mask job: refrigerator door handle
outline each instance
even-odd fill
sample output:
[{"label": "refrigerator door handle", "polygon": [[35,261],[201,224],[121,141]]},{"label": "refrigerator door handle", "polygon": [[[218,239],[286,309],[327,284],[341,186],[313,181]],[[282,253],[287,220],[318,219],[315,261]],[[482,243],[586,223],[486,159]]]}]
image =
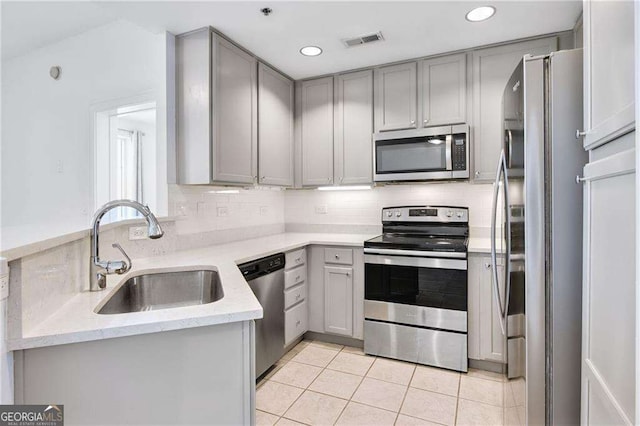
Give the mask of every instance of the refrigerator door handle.
[{"label": "refrigerator door handle", "polygon": [[506,232],[505,239],[506,243],[505,258],[505,278],[504,282],[506,287],[504,291],[505,297],[503,305],[502,320],[504,324],[503,328],[506,332],[506,324],[508,312],[508,306],[510,294],[511,262],[511,228],[510,211],[509,188],[509,183],[507,173],[506,159],[503,165],[504,179],[505,226]]},{"label": "refrigerator door handle", "polygon": [[506,331],[503,319],[505,316],[501,298],[500,297],[497,264],[496,241],[497,237],[496,233],[497,229],[497,208],[499,189],[500,177],[503,171],[505,159],[504,154],[504,150],[502,150],[499,158],[494,185],[493,201],[492,206],[491,237],[491,247],[492,279],[494,291],[494,296],[497,303],[498,313],[500,317],[500,324],[502,333],[506,336]]}]

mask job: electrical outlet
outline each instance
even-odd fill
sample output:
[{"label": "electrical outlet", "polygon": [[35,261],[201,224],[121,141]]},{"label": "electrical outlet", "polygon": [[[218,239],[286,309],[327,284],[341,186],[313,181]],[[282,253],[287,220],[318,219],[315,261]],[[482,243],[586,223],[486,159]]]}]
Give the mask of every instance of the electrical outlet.
[{"label": "electrical outlet", "polygon": [[229,215],[229,211],[227,206],[223,206],[221,207],[217,207],[217,216],[220,217],[226,217]]},{"label": "electrical outlet", "polygon": [[269,211],[268,206],[261,206],[260,209],[260,215],[264,216],[267,215],[268,215]]},{"label": "electrical outlet", "polygon": [[148,228],[145,226],[139,226],[135,227],[129,227],[129,240],[137,240],[146,239],[148,236]]},{"label": "electrical outlet", "polygon": [[315,213],[318,214],[327,214],[328,212],[328,210],[327,205],[319,205],[315,207]]},{"label": "electrical outlet", "polygon": [[2,274],[4,275],[0,275],[0,300],[4,300],[4,299],[8,298],[9,292],[9,275],[7,274]]}]

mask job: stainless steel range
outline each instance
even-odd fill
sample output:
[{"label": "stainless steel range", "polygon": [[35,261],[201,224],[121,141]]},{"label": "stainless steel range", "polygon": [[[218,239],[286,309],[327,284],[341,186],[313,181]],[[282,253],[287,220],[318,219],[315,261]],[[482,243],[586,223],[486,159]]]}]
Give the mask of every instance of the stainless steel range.
[{"label": "stainless steel range", "polygon": [[467,275],[468,209],[461,207],[423,206],[386,207],[382,211],[383,234],[365,242],[365,300],[364,351],[368,354],[392,358],[466,372],[468,368],[467,347]]}]

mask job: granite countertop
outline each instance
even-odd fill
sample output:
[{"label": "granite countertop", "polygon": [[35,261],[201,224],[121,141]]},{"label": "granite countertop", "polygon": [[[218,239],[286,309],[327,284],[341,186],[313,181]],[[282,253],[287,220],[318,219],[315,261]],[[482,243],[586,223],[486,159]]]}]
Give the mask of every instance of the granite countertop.
[{"label": "granite countertop", "polygon": [[[105,291],[95,292],[85,291],[77,294],[43,322],[29,330],[23,331],[22,336],[8,340],[8,350],[17,350],[96,340],[187,328],[258,319],[263,315],[262,308],[238,268],[237,264],[273,254],[293,250],[312,244],[363,246],[363,242],[375,235],[345,234],[325,234],[285,233],[193,250],[187,250],[156,257],[133,259],[133,269],[124,275],[109,275]],[[218,271],[224,295],[221,300],[208,304],[153,311],[105,315],[95,313],[96,308],[102,305],[122,283],[132,276],[144,273],[195,269],[210,269]]]},{"label": "granite countertop", "polygon": [[[376,235],[321,233],[284,233],[270,236],[179,252],[157,257],[134,259],[132,270],[124,275],[109,275],[105,291],[95,292],[84,291],[78,294],[40,324],[24,332],[22,336],[8,341],[9,350],[17,350],[96,340],[187,328],[258,319],[263,315],[262,308],[237,267],[241,263],[277,253],[289,251],[314,244],[355,246],[362,247],[364,242]],[[161,272],[196,269],[212,269],[218,272],[224,293],[222,300],[208,304],[153,311],[106,315],[96,314],[96,308],[104,303],[122,283],[132,276],[150,272]],[[490,238],[469,238],[469,253],[490,253]]]}]

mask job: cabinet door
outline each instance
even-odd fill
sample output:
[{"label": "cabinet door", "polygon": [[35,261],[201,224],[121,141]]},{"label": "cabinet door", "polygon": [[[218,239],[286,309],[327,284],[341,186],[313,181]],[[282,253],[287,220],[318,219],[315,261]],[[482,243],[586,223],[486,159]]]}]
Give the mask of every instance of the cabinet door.
[{"label": "cabinet door", "polygon": [[[637,401],[635,384],[636,334],[636,252],[635,229],[636,225],[635,196],[636,192],[635,159],[635,150],[631,149],[590,163],[585,167],[584,216],[584,231],[582,312],[583,318],[581,424],[637,424],[635,413]],[[618,231],[612,233],[612,226]]]},{"label": "cabinet door", "polygon": [[314,80],[304,81],[300,84],[300,129],[302,160],[302,185],[309,186],[327,185],[333,183],[333,86],[333,76]]},{"label": "cabinet door", "polygon": [[212,77],[215,82],[212,87],[213,108],[212,115],[214,119],[212,173],[213,181],[236,183],[253,183],[257,177],[257,63],[256,59],[221,37],[213,34]]},{"label": "cabinet door", "polygon": [[353,336],[353,268],[328,266],[324,266],[324,328],[324,332],[349,336]]},{"label": "cabinet door", "polygon": [[466,123],[466,54],[459,54],[421,61],[419,65],[419,89],[422,123],[423,127],[449,124]]},{"label": "cabinet door", "polygon": [[375,128],[377,132],[404,129],[417,128],[417,64],[413,62],[375,69]]},{"label": "cabinet door", "polygon": [[502,128],[502,98],[505,87],[511,75],[525,54],[539,55],[544,54],[557,50],[557,37],[550,37],[537,40],[518,43],[474,51],[472,55],[473,59],[473,117],[471,129],[474,164],[474,177],[476,181],[492,182],[495,178],[495,172],[499,155],[503,145]]},{"label": "cabinet door", "polygon": [[294,83],[284,76],[261,62],[258,66],[258,154],[259,184],[289,186],[293,185],[293,140],[294,122],[293,117]]},{"label": "cabinet door", "polygon": [[372,182],[372,162],[373,104],[373,74],[371,70],[335,76],[335,92],[336,96],[334,144],[335,154],[334,165],[336,184],[364,184]]},{"label": "cabinet door", "polygon": [[586,149],[594,148],[632,130],[635,126],[634,43],[634,2],[622,1],[592,2],[584,1],[584,123],[586,133],[584,144]]},{"label": "cabinet door", "polygon": [[[506,337],[502,332],[500,321],[501,321],[495,295],[495,290],[492,278],[492,270],[493,266],[488,255],[482,258],[479,270],[479,326],[480,340],[479,338],[480,359],[504,363],[506,360]],[[498,258],[498,274],[504,274],[503,266]],[[501,293],[504,294],[504,288],[500,288]]]}]

